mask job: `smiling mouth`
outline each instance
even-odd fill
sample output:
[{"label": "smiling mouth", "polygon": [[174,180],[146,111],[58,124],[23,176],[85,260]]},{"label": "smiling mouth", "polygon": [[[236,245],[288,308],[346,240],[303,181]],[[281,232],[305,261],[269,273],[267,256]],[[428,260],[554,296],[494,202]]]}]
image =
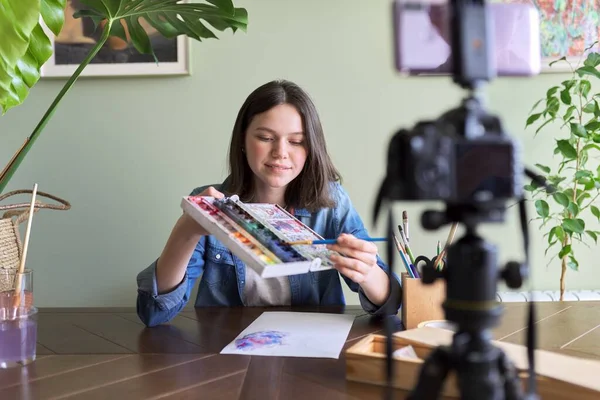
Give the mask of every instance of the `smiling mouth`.
[{"label": "smiling mouth", "polygon": [[290,170],[291,168],[292,167],[278,166],[279,165],[264,164],[269,168],[274,170],[281,171]]}]

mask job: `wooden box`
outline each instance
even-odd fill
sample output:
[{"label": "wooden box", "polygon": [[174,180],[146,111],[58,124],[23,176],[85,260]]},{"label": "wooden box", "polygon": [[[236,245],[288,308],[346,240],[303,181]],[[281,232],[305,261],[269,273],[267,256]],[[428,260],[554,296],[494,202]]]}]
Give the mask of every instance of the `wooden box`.
[{"label": "wooden box", "polygon": [[402,301],[401,316],[405,329],[412,329],[417,327],[421,322],[433,320],[441,320],[445,319],[442,303],[444,301],[446,293],[445,281],[441,279],[436,280],[433,284],[427,285],[422,283],[421,279],[417,278],[412,278],[406,273],[401,273],[401,281],[403,290],[402,297]]},{"label": "wooden box", "polygon": [[[568,356],[543,350],[536,350],[537,393],[543,400],[566,400],[570,399],[587,400],[596,400],[600,398],[600,380],[597,375],[600,370],[600,362],[592,360]],[[394,356],[394,366],[393,387],[409,391],[416,385],[423,361],[435,346],[451,344],[453,332],[447,330],[426,327],[394,333],[393,346],[394,350],[411,344],[419,359],[398,356]],[[370,334],[345,351],[347,380],[377,385],[386,385],[386,376],[385,335]],[[494,345],[502,349],[518,370],[525,389],[527,386],[527,365],[526,347],[509,343],[493,341]],[[441,395],[450,398],[459,398],[459,393],[454,372],[451,372],[445,380]]]},{"label": "wooden box", "polygon": [[[364,383],[379,385],[387,385],[385,372],[386,360],[385,350],[386,344],[386,336],[378,334],[370,334],[345,351],[346,367],[346,376],[348,380]],[[430,353],[431,347],[395,336],[393,343],[394,351],[409,344],[420,358],[416,359],[394,356],[393,385],[396,389],[411,390],[418,380],[423,361]],[[458,397],[454,375],[450,374],[445,381],[441,394],[450,397]]]}]

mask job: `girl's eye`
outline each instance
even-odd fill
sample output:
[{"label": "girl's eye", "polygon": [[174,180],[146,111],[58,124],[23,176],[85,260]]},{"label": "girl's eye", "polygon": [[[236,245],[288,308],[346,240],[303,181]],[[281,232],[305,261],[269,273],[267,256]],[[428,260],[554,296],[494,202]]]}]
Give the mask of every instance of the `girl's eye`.
[{"label": "girl's eye", "polygon": [[257,137],[260,139],[258,140],[265,141],[270,141],[271,139],[272,138],[261,136]]},{"label": "girl's eye", "polygon": [[303,145],[303,141],[290,141],[291,144],[296,145]]}]

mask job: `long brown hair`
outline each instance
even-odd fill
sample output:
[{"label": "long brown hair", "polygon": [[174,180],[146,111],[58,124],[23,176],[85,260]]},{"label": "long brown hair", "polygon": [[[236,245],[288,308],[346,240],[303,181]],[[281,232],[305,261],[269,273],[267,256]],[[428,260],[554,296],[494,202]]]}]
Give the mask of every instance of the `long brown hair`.
[{"label": "long brown hair", "polygon": [[287,207],[304,208],[311,211],[326,207],[332,207],[336,204],[331,194],[331,182],[341,181],[341,175],[333,164],[327,151],[323,130],[318,113],[314,104],[307,93],[297,85],[285,80],[276,80],[267,83],[254,90],[248,97],[238,112],[232,134],[229,152],[229,169],[230,175],[227,181],[226,191],[233,194],[239,194],[241,201],[252,201],[255,193],[253,173],[242,150],[244,146],[247,129],[255,115],[265,112],[276,106],[283,104],[289,104],[295,107],[302,119],[303,127],[307,149],[307,157],[304,167],[299,175],[287,185],[285,197]]}]

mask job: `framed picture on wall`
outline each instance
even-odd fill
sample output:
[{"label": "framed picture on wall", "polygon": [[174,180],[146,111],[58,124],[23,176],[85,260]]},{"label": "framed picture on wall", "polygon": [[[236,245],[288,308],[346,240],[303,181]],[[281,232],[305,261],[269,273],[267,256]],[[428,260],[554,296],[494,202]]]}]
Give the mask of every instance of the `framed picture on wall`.
[{"label": "framed picture on wall", "polygon": [[[141,76],[164,75],[190,75],[190,40],[187,36],[181,35],[175,38],[166,39],[141,17],[138,22],[143,26],[149,37],[155,54],[158,60],[158,64],[153,56],[139,53],[131,43],[116,37],[110,37],[93,59],[82,72],[81,77],[88,76]],[[41,67],[41,77],[70,77],[99,39],[102,33],[100,24],[96,29],[90,17],[74,18],[73,13],[82,8],[83,4],[78,0],[67,0],[64,25],[59,35],[55,37],[50,30],[45,30],[52,43],[53,51],[52,57]]]},{"label": "framed picture on wall", "polygon": [[[571,72],[571,67],[576,68],[585,58],[588,53],[584,50],[593,51],[599,51],[598,41],[600,40],[600,0],[579,0],[575,1],[559,0],[495,0],[506,3],[527,3],[532,4],[539,10],[540,24],[540,39],[542,63],[542,72]],[[559,59],[564,56],[568,62],[561,61],[549,66],[551,62]]]}]

